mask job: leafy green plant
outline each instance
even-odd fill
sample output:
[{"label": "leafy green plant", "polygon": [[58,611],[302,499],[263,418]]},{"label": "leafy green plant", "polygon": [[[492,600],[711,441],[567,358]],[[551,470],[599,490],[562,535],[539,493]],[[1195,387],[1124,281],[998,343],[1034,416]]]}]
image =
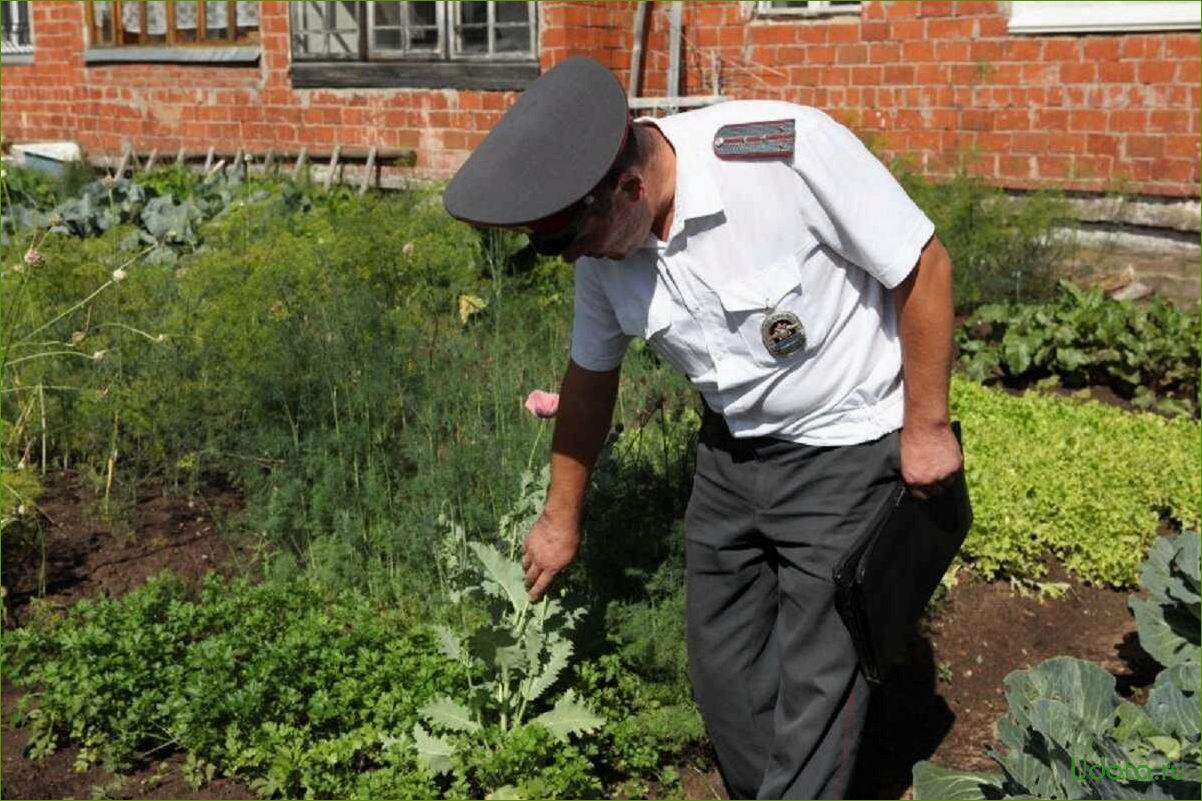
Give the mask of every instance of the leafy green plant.
[{"label": "leafy green plant", "polygon": [[[442,552],[445,567],[452,580],[451,601],[460,606],[461,624],[458,631],[446,625],[434,626],[443,655],[462,666],[468,678],[468,692],[460,698],[442,697],[429,701],[419,712],[427,724],[439,731],[484,736],[492,729],[499,748],[513,747],[513,737],[528,723],[544,728],[565,745],[571,736],[594,731],[606,722],[578,700],[573,689],[566,690],[545,712],[529,715],[560,678],[574,651],[570,635],[583,610],[569,608],[549,595],[532,604],[525,589],[522,566],[516,558],[517,543],[524,530],[512,523],[527,520],[543,495],[545,483],[534,483],[528,473],[513,509],[502,518],[502,535],[510,549],[508,556],[490,543],[465,541],[462,527],[447,525],[443,538],[453,540]],[[429,732],[419,722],[412,728],[420,759],[436,774],[452,771],[456,749],[453,741]],[[469,561],[459,558],[465,549],[473,556]]]},{"label": "leafy green plant", "polygon": [[[0,575],[0,614],[7,623],[10,572],[23,565],[38,562],[38,590],[45,589],[46,540],[38,517],[36,503],[43,490],[41,482],[34,471],[19,464],[14,466],[0,464],[0,556],[3,571]],[[0,420],[0,432],[6,432],[7,426]]]},{"label": "leafy green plant", "polygon": [[49,211],[64,200],[75,196],[96,179],[96,172],[86,161],[67,162],[61,175],[52,176],[34,169],[22,167],[4,167],[0,176],[0,201],[0,244],[8,244],[11,236],[24,229],[44,227]]},{"label": "leafy green plant", "polygon": [[[916,799],[1040,798],[1197,798],[1199,791],[1198,744],[1198,690],[1200,678],[1197,664],[1164,671],[1158,678],[1144,708],[1125,700],[1114,691],[1115,677],[1093,664],[1070,657],[1056,657],[1028,670],[1012,672],[1005,680],[1010,712],[998,722],[998,735],[1007,751],[989,751],[1002,770],[1002,774],[972,773],[943,768],[924,760],[913,767]],[[1096,766],[1104,766],[1100,778]]]},{"label": "leafy green plant", "polygon": [[495,799],[565,799],[602,797],[601,784],[595,768],[576,745],[564,743],[545,727],[537,725],[523,725],[500,737],[484,731],[461,736],[461,745],[452,758],[453,780],[447,791],[448,798],[481,797]]},{"label": "leafy green plant", "polygon": [[1138,582],[1140,560],[1155,540],[1163,519],[1173,520],[1183,528],[1196,529],[1199,524],[1198,496],[1202,493],[1202,471],[1198,459],[1199,425],[1193,421],[1132,412],[1094,402],[1032,393],[1016,396],[959,378],[952,379],[952,414],[962,422],[966,457],[966,474],[974,507],[974,523],[961,552],[974,571],[985,578],[1008,577],[1018,588],[1037,587],[1046,571],[1045,560],[1050,553],[1080,578],[1122,588]]},{"label": "leafy green plant", "polygon": [[97,236],[118,225],[138,221],[150,196],[142,187],[132,180],[107,176],[84,187],[78,196],[68,199],[53,210],[47,217],[54,233],[65,233],[79,237]]},{"label": "leafy green plant", "polygon": [[1061,280],[1059,297],[1045,304],[994,304],[981,307],[956,330],[961,369],[974,380],[1034,383],[1048,377],[1067,386],[1106,384],[1138,405],[1188,413],[1197,411],[1199,360],[1199,315],[1181,311],[1160,299],[1146,305],[1109,299],[1097,288],[1083,289]]},{"label": "leafy green plant", "polygon": [[673,702],[681,704],[691,703],[692,689],[688,674],[685,635],[685,577],[683,547],[684,538],[682,525],[671,528],[673,542],[678,544],[647,579],[645,596],[634,599],[617,599],[608,604],[606,611],[606,632],[616,644],[619,652],[641,675],[673,689]]},{"label": "leafy green plant", "polygon": [[34,228],[43,225],[40,212],[51,207],[57,202],[58,194],[52,180],[43,173],[28,169],[4,167],[0,184],[0,192],[3,203],[0,207],[0,235],[6,243],[9,237],[24,229]]},{"label": "leafy green plant", "polygon": [[605,727],[580,743],[580,748],[596,765],[607,767],[614,781],[628,775],[658,778],[662,767],[674,756],[705,739],[705,727],[691,696],[681,699],[675,686],[647,676],[641,665],[628,659],[620,653],[605,653],[593,659],[583,660],[574,666],[571,684],[592,707],[612,711]]},{"label": "leafy green plant", "polygon": [[1138,624],[1141,646],[1161,664],[1170,667],[1199,661],[1200,627],[1200,611],[1199,536],[1197,532],[1186,532],[1172,538],[1160,538],[1153,546],[1142,567],[1141,584],[1148,592],[1148,598],[1130,597],[1129,604]]},{"label": "leafy green plant", "polygon": [[1051,191],[1034,192],[1020,199],[1010,199],[1002,189],[994,187],[962,166],[950,181],[935,182],[901,162],[894,164],[894,171],[906,191],[933,221],[940,240],[948,250],[955,273],[955,308],[962,313],[986,303],[1039,301],[1053,296],[1059,268],[1077,249],[1071,233],[1075,226],[1069,207],[1062,195]]},{"label": "leafy green plant", "polygon": [[218,775],[237,776],[269,795],[344,797],[352,793],[365,771],[385,771],[419,798],[438,794],[416,759],[408,733],[420,707],[433,697],[456,692],[464,677],[438,654],[433,638],[409,625],[396,611],[378,609],[355,593],[328,594],[311,582],[254,584],[210,575],[195,598],[183,580],[165,573],[118,600],[83,601],[65,613],[40,605],[29,628],[6,633],[2,642],[5,675],[31,691],[24,697],[15,723],[30,726],[30,757],[52,753],[64,740],[80,745],[81,765],[103,762],[111,769],[126,769],[171,748],[190,755],[185,772],[196,783]]},{"label": "leafy green plant", "polygon": [[[951,770],[923,761],[913,767],[916,799],[1047,798],[1197,798],[1202,787],[1199,754],[1200,715],[1197,611],[1199,578],[1198,533],[1189,532],[1172,539],[1159,539],[1144,566],[1143,574],[1153,601],[1132,604],[1140,621],[1140,643],[1167,660],[1142,707],[1118,696],[1113,676],[1094,664],[1071,657],[1054,657],[1029,670],[1014,671],[1005,678],[1009,714],[998,721],[998,735],[1007,751],[989,753],[1002,769],[1002,774],[974,773]],[[1177,616],[1194,619],[1189,647],[1164,647],[1164,620]]]},{"label": "leafy green plant", "polygon": [[[479,564],[478,582],[464,584],[463,599],[480,597],[485,603],[484,621],[465,632],[457,633],[445,626],[436,627],[443,655],[464,665],[469,676],[475,673],[484,676],[478,685],[473,684],[466,704],[444,697],[424,707],[423,716],[431,723],[452,731],[475,731],[487,725],[496,725],[505,733],[523,724],[531,704],[540,700],[568,664],[573,649],[569,635],[581,612],[565,608],[561,602],[546,596],[536,604],[530,601],[525,589],[520,562],[505,558],[494,546],[472,541],[468,546]],[[588,731],[604,722],[579,704],[570,690],[547,711],[531,719],[565,741],[568,735]]]}]

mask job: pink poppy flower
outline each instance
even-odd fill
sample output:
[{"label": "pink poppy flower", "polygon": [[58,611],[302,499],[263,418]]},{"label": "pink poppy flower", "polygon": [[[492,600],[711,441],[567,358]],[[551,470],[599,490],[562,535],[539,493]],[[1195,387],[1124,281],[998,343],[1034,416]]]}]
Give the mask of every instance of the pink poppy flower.
[{"label": "pink poppy flower", "polygon": [[526,409],[538,418],[553,418],[557,413],[560,395],[539,390],[534,390],[529,393],[524,404]]}]

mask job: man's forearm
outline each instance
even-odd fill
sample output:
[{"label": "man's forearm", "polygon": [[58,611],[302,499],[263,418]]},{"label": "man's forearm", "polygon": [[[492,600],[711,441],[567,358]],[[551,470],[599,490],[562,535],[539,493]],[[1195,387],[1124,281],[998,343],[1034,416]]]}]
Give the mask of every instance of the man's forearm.
[{"label": "man's forearm", "polygon": [[573,529],[579,526],[589,476],[608,433],[619,382],[619,370],[604,372],[587,371],[571,362],[562,383],[551,457],[551,479],[544,515]]},{"label": "man's forearm", "polygon": [[952,288],[952,268],[948,254],[937,238],[932,238],[922,252],[917,267],[906,280],[893,291],[899,317],[899,329],[903,358],[904,404],[904,426],[922,428],[946,426],[949,422],[948,397],[950,373],[954,351],[952,332],[954,320]]}]

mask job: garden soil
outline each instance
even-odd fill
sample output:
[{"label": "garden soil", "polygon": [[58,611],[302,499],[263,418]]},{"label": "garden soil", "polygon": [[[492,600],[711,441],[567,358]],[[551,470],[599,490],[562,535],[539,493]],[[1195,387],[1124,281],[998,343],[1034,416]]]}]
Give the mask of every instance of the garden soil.
[{"label": "garden soil", "polygon": [[[220,533],[220,520],[242,506],[236,492],[212,490],[192,500],[166,496],[160,489],[142,488],[134,500],[106,521],[100,513],[100,503],[72,472],[49,484],[38,506],[43,516],[46,562],[43,573],[40,547],[36,553],[3,554],[3,584],[6,589],[4,627],[24,624],[30,613],[29,601],[44,580],[46,599],[63,606],[85,597],[118,596],[144,583],[146,579],[168,568],[195,582],[213,569],[229,575],[252,563],[253,553],[230,547]],[[184,780],[180,771],[183,754],[168,755],[121,779],[97,767],[77,773],[72,766],[79,749],[69,746],[37,762],[23,757],[29,732],[9,726],[10,716],[21,693],[3,680],[0,797],[7,799],[114,798],[147,799],[248,799],[257,797],[247,786],[220,778],[195,792]]]},{"label": "garden soil", "polygon": [[[985,750],[997,746],[995,722],[1006,710],[1002,681],[1007,673],[1064,653],[1098,663],[1114,674],[1121,694],[1142,701],[1159,668],[1139,647],[1125,592],[1089,586],[1065,576],[1058,566],[1050,563],[1048,580],[1065,582],[1062,597],[1042,599],[1015,595],[1007,582],[986,583],[963,576],[910,643],[909,659],[874,696],[849,798],[911,798],[910,767],[921,758],[961,769],[994,769]],[[68,474],[50,485],[40,504],[47,534],[45,577],[46,595],[54,603],[67,604],[84,597],[122,594],[167,567],[195,580],[212,569],[234,574],[254,561],[252,552],[230,546],[221,535],[221,519],[241,506],[238,496],[230,490],[211,490],[190,501],[144,487],[114,526],[94,515],[97,504],[75,476]],[[72,767],[78,749],[68,747],[36,763],[22,756],[28,734],[8,724],[20,691],[3,683],[2,767],[0,797],[45,799],[86,797],[201,799],[254,798],[248,786],[221,778],[194,792],[181,776],[182,754],[168,755],[125,777],[114,777],[97,767],[78,774]],[[5,627],[20,625],[29,615],[29,599],[38,591],[40,552],[30,559],[4,553]],[[710,749],[702,746],[680,766],[681,782],[689,799],[725,798]]]}]

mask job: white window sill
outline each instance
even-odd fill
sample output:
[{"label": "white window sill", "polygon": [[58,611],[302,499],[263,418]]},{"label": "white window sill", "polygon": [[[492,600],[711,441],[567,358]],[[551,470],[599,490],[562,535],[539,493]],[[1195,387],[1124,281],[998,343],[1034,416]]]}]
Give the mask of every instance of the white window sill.
[{"label": "white window sill", "polygon": [[98,47],[86,49],[84,56],[85,64],[94,65],[121,63],[187,63],[240,66],[257,64],[262,50],[257,46],[190,47],[146,46]]},{"label": "white window sill", "polygon": [[7,65],[29,65],[33,64],[33,52],[5,52],[0,54],[0,63]]},{"label": "white window sill", "polygon": [[1199,30],[1202,26],[1202,13],[1197,2],[1058,2],[1017,0],[1011,3],[1009,32],[1016,34],[1035,34],[1089,32],[1129,32],[1171,30]]}]

